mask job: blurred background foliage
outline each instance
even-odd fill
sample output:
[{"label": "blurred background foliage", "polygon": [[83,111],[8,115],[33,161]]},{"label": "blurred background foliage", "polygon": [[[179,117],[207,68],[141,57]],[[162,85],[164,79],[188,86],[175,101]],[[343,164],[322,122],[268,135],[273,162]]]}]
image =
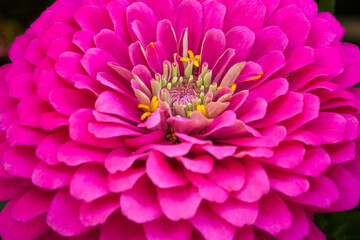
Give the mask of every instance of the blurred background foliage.
[{"label": "blurred background foliage", "polygon": [[[52,4],[55,0],[0,0],[0,65],[9,62],[7,55],[7,49],[16,37],[24,32],[29,26],[41,13],[44,9]],[[314,220],[321,230],[327,234],[327,239],[332,240],[360,240],[360,204],[356,209],[345,212],[321,214],[316,214]],[[360,46],[360,8],[357,7],[360,0],[315,0],[319,5],[319,11],[325,11],[333,13],[347,31],[345,36],[341,41],[351,42]],[[0,210],[4,207],[7,202],[0,202]]]}]

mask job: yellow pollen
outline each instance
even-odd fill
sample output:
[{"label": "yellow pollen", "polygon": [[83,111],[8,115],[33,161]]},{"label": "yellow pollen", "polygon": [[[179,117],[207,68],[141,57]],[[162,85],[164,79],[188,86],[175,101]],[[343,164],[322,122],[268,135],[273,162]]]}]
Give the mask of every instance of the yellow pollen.
[{"label": "yellow pollen", "polygon": [[151,112],[146,112],[144,113],[143,113],[141,117],[141,121],[142,121],[151,115]]},{"label": "yellow pollen", "polygon": [[251,81],[256,80],[261,78],[263,74],[263,72],[259,72],[258,75],[252,78],[250,78],[244,81]]},{"label": "yellow pollen", "polygon": [[184,57],[180,58],[180,61],[184,62],[188,62],[190,59],[193,60],[193,63],[195,67],[199,67],[201,56],[199,55],[194,56],[194,54],[191,50],[187,50],[189,51],[187,52],[189,56],[190,57]]},{"label": "yellow pollen", "polygon": [[155,49],[155,46],[153,42],[151,42],[150,44],[150,48],[151,47]]},{"label": "yellow pollen", "polygon": [[207,115],[207,110],[205,106],[206,105],[200,104],[202,105],[197,105],[197,110],[202,113],[206,118]]},{"label": "yellow pollen", "polygon": [[217,90],[221,89],[222,87],[223,86],[219,86],[218,88],[217,86]]},{"label": "yellow pollen", "polygon": [[153,112],[157,109],[159,105],[159,100],[158,102],[157,96],[153,96],[152,100],[151,101],[150,106],[145,104],[140,104],[139,103],[138,108],[145,110],[141,117],[141,120],[143,120],[150,116],[152,113]]},{"label": "yellow pollen", "polygon": [[234,93],[237,87],[236,83],[235,85],[234,83],[231,87],[231,89]]}]

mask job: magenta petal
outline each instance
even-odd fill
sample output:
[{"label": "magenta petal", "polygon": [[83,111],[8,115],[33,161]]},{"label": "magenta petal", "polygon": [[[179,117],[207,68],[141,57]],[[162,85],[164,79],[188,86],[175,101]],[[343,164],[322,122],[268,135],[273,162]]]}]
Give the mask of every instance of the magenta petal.
[{"label": "magenta petal", "polygon": [[256,202],[252,203],[248,203],[242,202],[232,198],[221,204],[211,203],[210,202],[210,206],[214,212],[225,220],[237,227],[242,227],[245,225],[252,225],[255,221],[258,215],[258,203]]},{"label": "magenta petal", "polygon": [[57,155],[59,161],[64,163],[68,165],[69,166],[77,166],[84,163],[98,162],[102,163],[106,157],[109,152],[105,150],[104,149],[91,147],[84,144],[79,143],[75,141],[70,140],[62,145],[58,150]]},{"label": "magenta petal", "polygon": [[89,48],[83,56],[80,62],[83,67],[90,77],[94,80],[97,78],[97,74],[100,72],[106,72],[114,76],[118,76],[116,73],[109,65],[110,62],[117,62],[115,57],[113,56],[109,53],[102,49],[98,48]]},{"label": "magenta petal", "polygon": [[190,150],[192,146],[192,144],[188,143],[181,143],[177,145],[153,145],[152,144],[151,149],[154,149],[160,152],[164,155],[170,158],[181,156],[184,156],[189,153]]},{"label": "magenta petal", "polygon": [[[158,19],[167,19],[171,21],[173,21],[174,13],[174,7],[172,1],[173,0],[140,0],[143,2],[153,10]],[[162,7],[165,6],[166,6],[166,8]]]},{"label": "magenta petal", "polygon": [[133,169],[129,169],[125,171],[117,171],[117,172],[113,174],[109,174],[107,183],[108,181],[109,190],[112,192],[118,193],[131,189],[138,180],[146,173],[145,169],[139,169],[135,168]]},{"label": "magenta petal", "polygon": [[15,148],[10,148],[6,151],[2,157],[1,162],[3,166],[6,170],[6,172],[14,176],[26,178],[32,177],[31,176],[35,167],[39,161],[35,156],[33,149],[25,147],[17,147]]},{"label": "magenta petal", "polygon": [[245,181],[245,169],[242,163],[239,161],[235,159],[226,159],[221,161],[221,163],[216,164],[213,169],[207,176],[212,181],[230,192],[233,191],[237,191],[241,189]]},{"label": "magenta petal", "polygon": [[254,44],[255,39],[255,35],[253,31],[248,28],[244,26],[237,26],[229,30],[226,34],[226,48],[230,48],[235,49],[236,52],[233,58],[231,59],[230,63],[233,64],[243,61],[247,58]]},{"label": "magenta petal", "polygon": [[246,171],[246,177],[245,182],[243,187],[240,191],[234,192],[233,191],[231,195],[235,198],[245,202],[254,202],[259,200],[263,195],[268,193],[270,189],[270,185],[268,177],[266,172],[262,166],[258,163],[254,161],[245,161],[244,164]]},{"label": "magenta petal", "polygon": [[86,30],[82,30],[76,32],[73,37],[73,43],[78,47],[84,52],[85,52],[90,48],[91,48],[95,47],[94,38],[95,34],[92,32]]},{"label": "magenta petal", "polygon": [[103,196],[110,192],[108,188],[107,181],[107,177],[108,173],[100,164],[92,163],[89,164],[85,164],[79,167],[74,174],[70,183],[70,194],[77,199],[82,200],[86,202],[90,202]]},{"label": "magenta petal", "polygon": [[53,90],[52,90],[49,95],[49,101],[50,103],[57,112],[65,115],[69,116],[78,110],[82,108],[86,108],[91,107],[94,105],[94,100],[87,95],[84,94],[77,90],[76,90],[69,88],[57,88]]},{"label": "magenta petal", "polygon": [[68,52],[64,52],[66,53],[61,54],[56,62],[55,67],[56,72],[62,77],[70,83],[72,82],[72,77],[76,74],[86,74],[85,70],[83,68],[80,63],[80,59],[84,56],[78,53]]},{"label": "magenta petal", "polygon": [[235,233],[234,240],[254,240],[254,228],[251,226],[245,226],[241,228],[237,228],[236,235]]},{"label": "magenta petal", "polygon": [[[324,19],[320,18],[315,18],[310,20],[311,22],[311,29],[309,33],[309,35],[307,39],[307,45],[313,48],[327,47],[328,46],[333,42],[336,37],[336,33],[332,30],[330,25],[328,21]],[[321,32],[321,34],[318,33]]]},{"label": "magenta petal", "polygon": [[110,152],[110,154],[106,157],[105,162],[105,168],[111,173],[116,173],[116,171],[121,170],[119,171],[124,171],[131,167],[132,165],[137,159],[147,155],[147,153],[144,154],[132,152],[132,150],[124,147],[120,147]]},{"label": "magenta petal", "polygon": [[147,65],[147,63],[144,51],[143,52],[143,48],[140,42],[138,41],[129,45],[129,52],[131,61],[134,66],[141,64],[142,65]]},{"label": "magenta petal", "polygon": [[287,203],[288,206],[291,213],[293,217],[292,219],[293,219],[291,227],[287,230],[280,232],[277,236],[276,234],[276,238],[280,240],[291,239],[302,239],[306,237],[308,235],[310,227],[309,226],[309,221],[304,210],[301,206],[289,203]]},{"label": "magenta petal", "polygon": [[20,192],[21,192],[29,186],[30,186],[31,183],[32,182],[26,179],[8,178],[0,178],[0,201],[7,201],[7,200],[12,198],[18,194]]},{"label": "magenta petal", "polygon": [[[289,40],[289,45],[288,43],[287,51],[291,51],[297,47],[304,46],[305,42],[310,30],[310,22],[306,17],[301,9],[295,5],[291,5],[280,9],[275,12],[270,18],[267,23],[267,25],[272,25],[279,26],[284,33],[285,33]],[[291,25],[287,24],[291,21]],[[296,24],[296,28],[292,27]]]},{"label": "magenta petal", "polygon": [[164,46],[167,52],[167,59],[169,60],[173,58],[174,53],[177,53],[177,42],[175,32],[173,28],[172,23],[166,19],[162,19],[164,20],[159,21],[157,28],[157,41],[161,42]]},{"label": "magenta petal", "polygon": [[55,192],[42,190],[36,187],[32,188],[19,198],[13,207],[11,211],[11,217],[17,221],[26,222],[39,216],[47,212],[48,209],[55,194]]},{"label": "magenta petal", "polygon": [[134,222],[129,220],[118,211],[117,211],[108,218],[106,222],[102,225],[101,224],[100,240],[122,240],[126,239],[141,240],[146,239],[146,238],[142,225],[134,223]]},{"label": "magenta petal", "polygon": [[82,29],[90,31],[95,33],[95,34],[99,32],[103,29],[113,29],[113,25],[111,20],[106,10],[91,6],[85,6],[80,8],[74,13],[74,17],[77,22],[81,28]]},{"label": "magenta petal", "polygon": [[321,138],[323,144],[331,144],[339,142],[343,140],[344,138],[346,123],[346,119],[339,114],[330,112],[320,112],[319,117],[315,119],[303,126],[303,128],[313,132]]},{"label": "magenta petal", "polygon": [[224,240],[230,240],[234,237],[236,230],[234,226],[225,221],[219,217],[204,203],[199,208],[196,214],[190,221],[194,228],[195,228],[202,234],[204,238],[211,240],[223,239]]},{"label": "magenta petal", "polygon": [[167,56],[166,50],[162,42],[157,41],[152,43],[154,45],[148,45],[146,48],[146,58],[149,65],[153,71],[157,73],[162,72],[163,68],[163,62],[166,60]]},{"label": "magenta petal", "polygon": [[127,42],[122,38],[112,31],[107,29],[103,29],[94,39],[95,41],[96,47],[100,48],[111,54],[113,56],[118,60],[121,66],[123,66],[128,69],[131,69],[132,65],[130,61]]},{"label": "magenta petal", "polygon": [[333,180],[338,187],[339,191],[339,199],[332,203],[329,210],[332,211],[343,211],[355,208],[358,203],[359,196],[360,192],[360,183],[359,178],[354,175],[349,171],[345,168],[340,165],[335,165],[328,169],[325,174]]},{"label": "magenta petal", "polygon": [[224,20],[226,13],[226,6],[219,2],[214,0],[208,0],[210,1],[205,1],[203,2],[204,20],[204,30],[203,28],[204,35],[212,28],[221,30],[223,28]]},{"label": "magenta petal", "polygon": [[107,5],[107,9],[109,13],[111,19],[113,23],[115,32],[123,39],[125,40],[128,45],[130,42],[130,37],[127,29],[126,20],[126,12],[128,5],[129,7],[129,3],[128,1],[118,0],[114,0],[116,1],[108,2]]},{"label": "magenta petal", "polygon": [[190,158],[186,157],[179,157],[180,162],[181,161],[185,168],[186,168],[189,170],[194,172],[206,174],[211,172],[214,166],[214,161],[212,157],[208,155],[201,155],[194,157]]},{"label": "magenta petal", "polygon": [[188,181],[181,169],[182,168],[176,168],[175,162],[171,164],[168,162],[173,159],[167,159],[159,152],[152,149],[146,162],[146,167],[147,173],[149,177],[153,182],[157,186],[161,188],[169,188],[181,186],[187,185]]},{"label": "magenta petal", "polygon": [[27,239],[35,239],[50,230],[46,222],[45,215],[42,215],[31,220],[24,222],[19,222],[12,219],[11,215],[11,211],[18,198],[16,197],[10,200],[3,209],[0,214],[0,234],[3,239],[12,239],[16,240]]},{"label": "magenta petal", "polygon": [[273,235],[277,235],[280,231],[287,230],[291,227],[292,221],[292,215],[287,206],[284,202],[279,196],[279,195],[274,192],[270,192],[270,193],[262,198],[259,203],[259,214],[254,225],[259,228],[264,230]]},{"label": "magenta petal", "polygon": [[115,93],[113,92],[108,91],[101,93],[95,104],[95,109],[100,112],[118,115],[119,116],[132,121],[135,122],[139,123],[140,119],[141,113],[134,103],[129,101],[127,98],[121,95]]},{"label": "magenta petal", "polygon": [[68,166],[61,164],[60,164],[53,166],[48,166],[48,165],[41,162],[39,162],[37,166],[35,168],[31,177],[32,183],[36,186],[38,186],[45,189],[50,189],[52,190],[61,188],[70,184],[71,179],[76,169],[68,167]]},{"label": "magenta petal", "polygon": [[188,222],[184,221],[173,222],[164,217],[144,224],[144,228],[147,240],[169,239],[174,240],[189,240],[193,230],[191,225]]},{"label": "magenta petal", "polygon": [[174,19],[174,28],[176,33],[177,39],[179,39],[184,29],[188,28],[189,50],[195,52],[197,51],[201,38],[203,27],[203,12],[201,4],[197,1],[193,0],[186,0],[181,2],[180,6],[177,8]]},{"label": "magenta petal", "polygon": [[153,185],[147,178],[143,177],[135,184],[133,188],[122,193],[120,199],[120,203],[121,209],[123,214],[131,220],[137,223],[142,223],[154,220],[158,218],[163,215],[163,214],[157,199],[155,187]]},{"label": "magenta petal", "polygon": [[335,183],[329,178],[323,175],[319,175],[317,178],[309,179],[310,189],[305,193],[297,197],[289,199],[291,201],[305,205],[313,206],[318,207],[329,208],[333,202],[339,199],[339,190]]},{"label": "magenta petal", "polygon": [[59,190],[55,196],[48,211],[47,216],[47,224],[56,232],[63,236],[72,236],[80,234],[89,230],[89,228],[84,227],[80,220],[79,214],[80,202],[72,198],[68,191],[68,188],[64,188]]},{"label": "magenta petal", "polygon": [[127,27],[129,31],[129,33],[133,41],[140,40],[136,35],[132,26],[132,23],[137,22],[141,24],[143,26],[144,30],[150,34],[148,39],[144,42],[142,42],[143,46],[144,47],[150,43],[151,41],[155,41],[155,36],[156,28],[158,21],[152,9],[152,8],[141,2],[137,2],[132,4],[126,9],[126,17]]},{"label": "magenta petal", "polygon": [[292,197],[296,197],[308,191],[309,189],[309,183],[307,179],[307,178],[298,175],[292,174],[283,173],[275,171],[271,171],[269,170],[267,171],[268,175],[271,189],[273,189],[288,196]]},{"label": "magenta petal", "polygon": [[253,59],[256,60],[265,55],[269,52],[276,50],[283,52],[287,46],[289,41],[287,37],[284,33],[279,27],[275,26],[270,26],[265,28],[264,28],[257,32],[254,45],[250,53],[249,58],[249,59]]},{"label": "magenta petal", "polygon": [[28,61],[30,63],[34,65],[37,65],[45,55],[45,54],[40,45],[40,40],[38,39],[33,39],[29,44],[25,52],[24,59]]},{"label": "magenta petal", "polygon": [[185,171],[186,175],[191,183],[199,188],[199,194],[205,199],[209,201],[220,203],[221,203],[225,202],[228,198],[230,194],[229,191],[227,191],[216,184],[202,175],[201,174],[193,173],[189,171]]},{"label": "magenta petal", "polygon": [[168,218],[173,221],[177,221],[181,219],[188,219],[194,216],[203,198],[200,196],[198,188],[190,184],[186,186],[174,188],[164,189],[158,188],[158,197],[159,203],[165,215]]},{"label": "magenta petal", "polygon": [[34,146],[38,144],[41,140],[47,136],[46,132],[36,128],[23,127],[15,123],[14,123],[7,129],[6,138],[8,143],[11,147],[18,146]]},{"label": "magenta petal", "polygon": [[119,195],[108,195],[104,197],[94,201],[90,203],[83,202],[81,203],[79,213],[80,221],[87,227],[95,226],[100,224],[104,224],[109,216],[116,210],[120,207]]},{"label": "magenta petal", "polygon": [[316,177],[329,167],[331,161],[329,155],[323,148],[319,147],[307,147],[303,161],[294,171],[303,175],[314,177]]},{"label": "magenta petal", "polygon": [[223,53],[225,49],[226,43],[226,41],[224,33],[220,30],[214,29],[210,29],[206,34],[203,41],[201,49],[201,63],[208,63],[209,70],[210,69],[212,69],[218,59]]}]

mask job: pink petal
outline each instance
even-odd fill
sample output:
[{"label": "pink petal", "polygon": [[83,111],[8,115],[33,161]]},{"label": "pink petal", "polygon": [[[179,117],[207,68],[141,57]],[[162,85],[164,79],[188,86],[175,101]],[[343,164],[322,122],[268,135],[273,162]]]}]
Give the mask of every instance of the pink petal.
[{"label": "pink petal", "polygon": [[48,211],[46,221],[47,219],[47,223],[54,231],[63,236],[72,236],[80,234],[89,230],[89,228],[83,226],[80,220],[79,214],[80,202],[72,198],[68,191],[68,188],[63,188],[58,191],[53,200]]},{"label": "pink petal", "polygon": [[32,183],[37,186],[42,188],[49,189],[58,189],[63,187],[69,185],[72,177],[76,169],[68,167],[68,166],[61,164],[60,164],[53,166],[49,166],[45,163],[39,162],[37,166],[35,168],[31,177]]},{"label": "pink petal", "polygon": [[329,154],[331,161],[332,165],[349,161],[354,159],[356,155],[355,146],[354,142],[350,141],[346,142],[343,142],[335,144],[329,145],[324,146],[325,151]]},{"label": "pink petal", "polygon": [[186,175],[191,183],[197,187],[199,188],[199,194],[205,199],[209,201],[220,203],[224,202],[228,199],[229,195],[229,191],[227,191],[208,179],[204,176],[200,174],[194,173],[189,171],[185,171]]},{"label": "pink petal", "polygon": [[72,81],[72,77],[76,74],[86,74],[85,70],[83,68],[80,63],[80,59],[84,56],[78,53],[68,52],[64,52],[66,53],[61,54],[56,62],[55,67],[56,72],[63,78],[68,82],[71,83]]},{"label": "pink petal", "polygon": [[236,26],[245,26],[256,32],[262,27],[265,15],[266,9],[262,1],[258,0],[253,0],[249,3],[247,0],[243,0],[237,1],[233,0],[228,4],[232,4],[227,8],[228,11],[225,20],[224,26],[224,30],[227,31],[232,28]]},{"label": "pink petal", "polygon": [[15,196],[20,192],[21,192],[32,183],[28,179],[18,178],[0,178],[0,201],[6,201],[13,198]]},{"label": "pink petal", "polygon": [[189,240],[193,230],[191,225],[188,222],[184,221],[173,222],[164,217],[144,224],[144,228],[146,236],[147,239],[152,240],[162,239],[183,240]]},{"label": "pink petal", "polygon": [[71,40],[62,38],[59,38],[52,41],[46,54],[51,58],[56,61],[58,59],[59,55],[65,52],[76,52],[80,53],[81,52],[79,48],[74,44],[73,44]]},{"label": "pink petal", "polygon": [[119,171],[113,174],[109,174],[107,183],[108,181],[109,190],[112,192],[118,193],[131,189],[138,180],[146,173],[145,169],[139,169],[135,168],[133,169],[129,169],[125,171]]},{"label": "pink petal", "polygon": [[24,147],[16,147],[14,148],[10,148],[6,151],[2,157],[1,162],[6,172],[14,176],[26,178],[30,178],[33,172],[35,167],[39,161],[36,157],[32,148]]},{"label": "pink petal", "polygon": [[107,9],[113,23],[116,34],[118,34],[121,38],[125,40],[127,44],[129,44],[131,40],[127,29],[126,20],[126,11],[129,4],[127,1],[119,0],[114,0],[116,1],[108,2],[107,5]]},{"label": "pink petal", "polygon": [[151,149],[154,149],[160,152],[164,155],[170,158],[178,157],[179,156],[183,156],[189,153],[190,150],[192,146],[192,144],[188,143],[184,142],[186,143],[180,143],[176,145],[153,145],[152,144]]},{"label": "pink petal", "polygon": [[293,171],[300,174],[313,177],[316,177],[328,168],[330,165],[331,160],[328,154],[323,148],[319,147],[306,147],[305,154],[303,161],[298,167],[294,170]]},{"label": "pink petal", "polygon": [[37,37],[37,39],[32,40],[27,47],[27,48],[24,55],[24,59],[30,63],[34,65],[37,65],[45,55],[45,54],[40,45],[40,41]]},{"label": "pink petal", "polygon": [[249,56],[249,59],[253,60],[252,59],[256,60],[270,52],[276,50],[283,52],[287,46],[289,41],[287,37],[284,33],[279,27],[275,26],[270,26],[262,29],[256,33],[256,36],[253,48],[252,49]]},{"label": "pink petal", "polygon": [[53,90],[52,90],[49,95],[49,101],[56,111],[62,114],[69,116],[78,110],[82,108],[86,108],[91,107],[94,105],[94,100],[88,96],[77,90],[76,90],[69,88],[57,88]]},{"label": "pink petal", "polygon": [[339,189],[333,181],[327,177],[323,175],[319,175],[317,178],[309,179],[310,189],[305,193],[297,197],[289,199],[291,201],[305,205],[313,206],[318,207],[329,208],[333,202],[339,199]]},{"label": "pink petal", "polygon": [[34,187],[29,190],[20,197],[15,204],[11,210],[11,215],[12,219],[17,221],[26,222],[39,216],[47,212],[48,209],[56,192],[42,190]]},{"label": "pink petal", "polygon": [[74,18],[81,28],[81,29],[90,31],[96,34],[97,33],[101,31],[103,29],[113,29],[113,25],[111,20],[106,10],[90,6],[85,6],[76,10],[74,14]]},{"label": "pink petal", "polygon": [[[334,33],[328,21],[324,19],[320,18],[315,18],[310,20],[311,24],[311,29],[309,33],[309,35],[307,39],[307,45],[313,48],[317,48],[326,47],[328,46],[333,42],[336,37],[336,33]],[[318,34],[320,30],[322,34]]]},{"label": "pink petal", "polygon": [[146,167],[147,173],[149,177],[153,182],[157,186],[161,188],[170,188],[175,187],[182,186],[186,185],[188,181],[181,169],[182,168],[176,168],[175,162],[170,164],[169,161],[175,161],[171,159],[167,159],[159,152],[152,149],[146,162]]},{"label": "pink petal", "polygon": [[273,192],[271,192],[262,198],[259,203],[259,214],[254,225],[259,228],[273,235],[277,235],[280,231],[287,230],[291,227],[293,219],[292,215],[287,206],[279,196],[279,195]]},{"label": "pink petal", "polygon": [[180,6],[177,8],[174,19],[174,28],[176,33],[177,39],[180,39],[181,34],[184,29],[188,28],[189,50],[196,52],[198,48],[201,38],[203,27],[203,12],[201,4],[197,1],[193,0],[186,0],[181,2]]},{"label": "pink petal", "polygon": [[96,47],[104,50],[113,56],[119,61],[120,65],[128,69],[131,69],[132,65],[130,61],[130,59],[128,49],[128,45],[125,39],[122,38],[112,31],[107,29],[103,29],[94,39],[95,41]]},{"label": "pink petal", "polygon": [[146,154],[142,154],[141,152],[137,153],[133,152],[129,149],[124,147],[121,147],[114,150],[106,157],[105,162],[105,168],[111,173],[116,173],[116,171],[121,170],[119,171],[124,171],[131,167],[134,162],[138,159],[147,156],[147,152]]},{"label": "pink petal", "polygon": [[129,52],[131,61],[134,67],[135,66],[140,64],[143,65],[147,65],[146,57],[145,56],[142,45],[141,46],[140,40],[129,45]]},{"label": "pink petal", "polygon": [[146,58],[149,65],[154,72],[158,73],[162,72],[163,68],[163,62],[166,60],[167,56],[166,50],[162,42],[157,41],[152,43],[154,44],[152,45],[148,45],[146,48]]},{"label": "pink petal", "polygon": [[85,30],[81,30],[76,32],[73,37],[73,43],[78,47],[84,52],[85,52],[90,48],[91,48],[95,47],[94,38],[95,34],[93,32]]},{"label": "pink petal", "polygon": [[[174,13],[174,8],[173,4],[171,0],[141,0],[141,2],[143,2],[153,10],[158,19],[167,19],[171,21],[173,21]],[[162,7],[165,6],[166,6],[166,8]]]},{"label": "pink petal", "polygon": [[108,218],[115,210],[119,209],[120,206],[119,195],[107,195],[107,196],[91,202],[91,203],[82,202],[80,206],[79,214],[80,220],[85,227],[89,227],[104,224]]},{"label": "pink petal", "polygon": [[100,240],[122,240],[126,239],[141,240],[146,239],[146,238],[142,225],[134,223],[134,222],[129,220],[118,211],[117,211],[108,218],[106,222],[102,225],[101,224]]},{"label": "pink petal", "polygon": [[[289,45],[288,43],[287,51],[291,51],[297,47],[304,46],[305,42],[310,30],[310,23],[306,17],[301,9],[295,5],[291,5],[282,8],[276,11],[270,18],[267,22],[267,25],[272,25],[279,26],[286,35],[289,40]],[[298,26],[295,28],[292,26]],[[291,22],[291,24],[287,23]]]},{"label": "pink petal", "polygon": [[329,211],[343,211],[351,209],[357,207],[360,191],[360,182],[358,178],[345,168],[339,165],[335,165],[328,169],[325,174],[334,181],[337,186],[339,190],[339,199],[331,204]]},{"label": "pink petal", "polygon": [[259,200],[263,195],[268,193],[270,189],[270,185],[269,180],[267,174],[262,166],[258,163],[254,161],[245,161],[244,164],[246,171],[246,177],[244,185],[242,189],[236,192],[232,192],[232,197],[245,202],[254,202]]},{"label": "pink petal", "polygon": [[237,228],[236,235],[235,233],[234,240],[254,240],[254,230],[252,226],[245,226],[241,228]]},{"label": "pink petal", "polygon": [[214,203],[209,203],[212,210],[219,216],[233,225],[237,227],[242,227],[246,225],[252,225],[255,221],[258,215],[258,202],[251,203],[247,203],[231,198],[230,198],[225,202],[220,204]]},{"label": "pink petal", "polygon": [[203,2],[204,20],[204,27],[203,31],[204,35],[212,28],[221,30],[223,28],[224,20],[226,13],[226,6],[219,2],[214,0],[208,0],[210,1],[205,1]]},{"label": "pink petal", "polygon": [[201,173],[206,174],[212,171],[212,170],[214,166],[214,161],[212,157],[208,155],[200,155],[198,156],[189,158],[187,157],[179,157],[180,162],[181,161],[185,168],[189,170],[197,173]]},{"label": "pink petal", "polygon": [[50,230],[46,222],[44,214],[35,218],[25,222],[19,222],[12,219],[11,215],[11,211],[13,207],[16,203],[19,198],[15,197],[10,200],[3,209],[0,214],[0,234],[3,239],[12,239],[16,240],[27,239],[35,239]]},{"label": "pink petal", "polygon": [[245,169],[241,162],[235,159],[226,159],[215,165],[213,169],[207,176],[212,181],[230,192],[233,191],[237,191],[241,189],[245,181]]},{"label": "pink petal", "polygon": [[152,183],[148,179],[144,177],[139,180],[134,186],[133,188],[122,193],[120,199],[120,204],[123,214],[131,220],[137,223],[142,223],[154,220],[158,218],[163,215],[162,211],[158,202],[156,194],[156,190]]},{"label": "pink petal", "polygon": [[339,142],[343,140],[345,132],[346,122],[345,118],[339,114],[330,112],[320,112],[319,117],[315,119],[303,126],[304,129],[311,131],[317,135],[321,138],[323,144],[331,144]]},{"label": "pink petal", "polygon": [[69,126],[69,134],[71,139],[78,142],[89,145],[104,148],[113,148],[118,147],[123,145],[119,138],[115,138],[101,139],[97,138],[92,134],[88,130],[88,123],[95,120],[92,109],[81,109],[72,115],[69,120],[70,125]]},{"label": "pink petal", "polygon": [[141,114],[139,110],[133,102],[131,102],[125,97],[121,95],[120,95],[113,92],[108,91],[101,93],[95,104],[95,109],[100,112],[118,115],[119,116],[134,122],[140,123],[140,114]]},{"label": "pink petal", "polygon": [[79,167],[72,177],[70,184],[70,194],[77,199],[82,200],[86,202],[91,202],[101,197],[106,195],[110,192],[108,188],[107,181],[108,172],[100,165],[102,164],[90,163],[89,164],[85,164]]},{"label": "pink petal", "polygon": [[247,27],[245,26],[236,26],[230,30],[226,33],[226,48],[231,48],[235,50],[236,51],[234,57],[231,59],[230,64],[231,65],[245,60],[253,47],[255,39],[255,35],[254,32]]},{"label": "pink petal", "polygon": [[292,197],[296,197],[308,191],[309,189],[309,183],[307,179],[307,178],[293,174],[282,173],[280,172],[268,170],[267,172],[268,174],[271,189],[273,189],[288,196]]},{"label": "pink petal", "polygon": [[63,79],[56,73],[54,69],[46,69],[41,72],[38,78],[37,86],[37,90],[36,92],[38,97],[46,101],[48,101],[50,92],[55,88],[64,88],[69,87],[69,86],[65,80]]},{"label": "pink petal", "polygon": [[[9,79],[8,84],[8,89],[9,87],[8,93],[10,97],[15,98],[21,100],[31,96],[34,96],[36,91],[35,85],[32,81],[33,74],[27,73],[21,73]],[[14,64],[15,63],[11,64],[14,65]]]},{"label": "pink petal", "polygon": [[41,140],[47,136],[47,133],[37,128],[35,128],[23,127],[14,123],[7,130],[7,132],[6,137],[7,141],[11,147],[18,146],[34,146],[38,144]]},{"label": "pink petal", "polygon": [[96,162],[103,163],[109,152],[103,149],[91,147],[84,144],[79,143],[75,141],[70,140],[62,145],[58,150],[57,155],[59,161],[64,163],[68,165],[69,166],[77,166],[84,163],[89,163]]},{"label": "pink petal", "polygon": [[67,126],[69,125],[69,121],[67,117],[55,111],[51,112],[49,112],[41,115],[40,119],[39,120],[39,124],[40,126],[43,130],[52,131],[62,126]]},{"label": "pink petal", "polygon": [[223,220],[215,214],[213,212],[204,202],[199,208],[196,214],[190,221],[194,228],[195,228],[201,233],[203,237],[209,240],[214,240],[218,239],[229,240],[233,238],[237,229],[232,225]]},{"label": "pink petal", "polygon": [[309,231],[309,221],[306,215],[306,213],[301,206],[289,203],[287,203],[288,206],[291,213],[293,217],[292,225],[291,226],[288,230],[280,232],[276,237],[276,238],[280,240],[291,239],[302,239],[308,235]]},{"label": "pink petal", "polygon": [[209,69],[212,69],[218,59],[223,53],[225,49],[226,43],[226,41],[224,33],[220,30],[214,29],[212,29],[207,32],[206,33],[205,37],[204,37],[201,49],[201,63],[208,63]]},{"label": "pink petal", "polygon": [[129,31],[129,33],[131,37],[134,42],[138,40],[139,40],[136,33],[133,28],[132,23],[137,22],[144,27],[143,28],[145,32],[149,33],[149,37],[143,42],[142,41],[143,47],[147,46],[150,42],[155,41],[155,36],[156,28],[158,21],[152,9],[152,8],[141,2],[137,2],[132,4],[126,9],[126,17],[127,27]]},{"label": "pink petal", "polygon": [[49,26],[41,37],[40,40],[40,44],[41,48],[47,51],[51,44],[55,39],[62,38],[71,40],[73,36],[77,29],[69,24],[62,22],[55,22]]},{"label": "pink petal", "polygon": [[173,221],[177,221],[181,219],[187,219],[192,218],[195,214],[203,198],[198,194],[198,188],[190,184],[186,186],[174,188],[164,189],[158,188],[158,197],[159,203],[166,217]]},{"label": "pink petal", "polygon": [[166,51],[167,51],[167,59],[169,60],[173,58],[174,53],[177,53],[177,42],[175,32],[173,28],[172,23],[166,19],[162,19],[164,20],[159,21],[157,28],[157,41],[161,42],[164,46]]},{"label": "pink petal", "polygon": [[118,76],[116,72],[110,67],[109,63],[113,62],[117,63],[116,58],[109,53],[102,49],[98,48],[89,48],[83,56],[81,60],[80,59],[81,64],[90,77],[94,80],[97,78],[97,74],[100,72],[105,72],[110,74],[114,76]]}]

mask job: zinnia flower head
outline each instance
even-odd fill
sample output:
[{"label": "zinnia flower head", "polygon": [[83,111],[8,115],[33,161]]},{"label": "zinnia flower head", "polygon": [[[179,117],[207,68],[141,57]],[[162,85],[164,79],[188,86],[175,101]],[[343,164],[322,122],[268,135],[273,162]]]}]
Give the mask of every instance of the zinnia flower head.
[{"label": "zinnia flower head", "polygon": [[160,0],[58,0],[41,15],[24,34],[16,39],[8,52],[12,63],[0,68],[0,122],[1,134],[0,200],[10,200],[0,214],[0,235],[5,239],[98,239],[105,240],[128,239],[170,239],[174,240],[201,239],[272,239],[326,239],[312,221],[314,212],[342,211],[355,207],[359,199],[360,164],[357,152],[359,101],[360,90],[351,87],[360,81],[360,51],[355,45],[339,42],[345,31],[330,13],[317,13],[317,4],[312,0]]}]

